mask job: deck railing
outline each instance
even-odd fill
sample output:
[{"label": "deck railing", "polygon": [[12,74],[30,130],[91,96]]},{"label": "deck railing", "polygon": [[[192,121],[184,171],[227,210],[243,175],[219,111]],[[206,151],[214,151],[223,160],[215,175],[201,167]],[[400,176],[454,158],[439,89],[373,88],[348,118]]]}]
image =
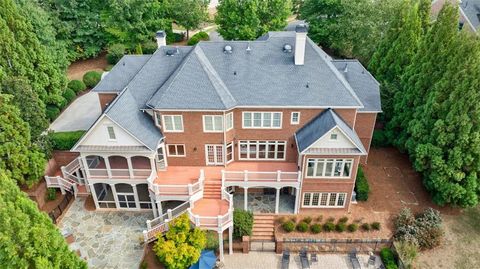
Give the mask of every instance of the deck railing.
[{"label": "deck railing", "polygon": [[48,176],[44,176],[46,182],[47,188],[59,188],[64,195],[65,191],[69,192],[73,192],[73,193],[76,197],[77,190],[77,186],[76,184],[65,179],[59,176],[53,176],[55,177]]},{"label": "deck railing", "polygon": [[[129,169],[110,169],[108,170],[104,168],[88,168],[88,171],[91,178],[133,178],[131,177]],[[147,179],[150,175],[153,170],[149,169],[132,169],[131,171],[134,179]],[[110,170],[110,175],[109,173]]]},{"label": "deck railing", "polygon": [[242,171],[228,171],[222,170],[222,182],[282,182],[287,183],[296,182],[300,182],[300,172],[285,172],[281,171],[271,172],[266,172],[250,171],[246,170]]},{"label": "deck railing", "polygon": [[147,230],[143,230],[144,238],[144,242],[150,242],[154,240],[157,234],[166,232],[169,228],[168,223],[172,220],[184,213],[190,208],[192,202],[188,201],[172,209],[168,209],[166,213],[156,218],[151,220],[147,220]]},{"label": "deck railing", "polygon": [[229,208],[228,212],[226,214],[217,216],[202,216],[194,214],[191,209],[188,209],[190,220],[198,227],[203,227],[209,229],[217,229],[222,230],[222,226],[223,227],[227,225],[231,222],[233,221],[233,209]]},{"label": "deck railing", "polygon": [[155,183],[156,173],[152,175],[148,178],[149,185],[152,191],[157,195],[173,195],[190,196],[202,190],[203,190],[204,180],[205,180],[204,169],[200,170],[200,174],[197,182],[192,184],[163,184]]}]

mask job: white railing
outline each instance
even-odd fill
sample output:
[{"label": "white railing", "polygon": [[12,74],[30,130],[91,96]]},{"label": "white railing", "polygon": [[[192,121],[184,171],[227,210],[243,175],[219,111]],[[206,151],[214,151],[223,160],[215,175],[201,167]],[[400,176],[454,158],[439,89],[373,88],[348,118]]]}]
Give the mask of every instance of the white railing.
[{"label": "white railing", "polygon": [[144,237],[144,241],[148,243],[154,240],[159,233],[163,233],[169,230],[169,222],[187,211],[191,207],[191,202],[187,201],[173,209],[168,209],[166,213],[156,218],[151,220],[147,220],[147,230],[143,230]]},{"label": "white railing", "polygon": [[222,228],[226,225],[227,225],[233,221],[233,209],[229,208],[228,212],[226,214],[217,216],[202,216],[194,214],[191,209],[188,209],[188,211],[190,219],[197,227],[201,227],[213,229],[217,229],[222,230]]},{"label": "white railing", "polygon": [[272,172],[255,172],[246,170],[244,171],[226,171],[222,170],[222,183],[226,182],[224,181],[235,182],[285,182],[283,183],[299,182],[301,178],[300,176],[300,172],[284,172],[280,171]]},{"label": "white railing", "polygon": [[46,176],[44,177],[46,182],[47,188],[58,188],[62,191],[62,195],[65,191],[72,192],[73,192],[76,198],[77,190],[77,185],[59,176],[52,177],[50,176]]},{"label": "white railing", "polygon": [[182,195],[186,196],[186,195],[190,196],[202,190],[203,190],[204,182],[205,179],[204,170],[200,170],[200,174],[197,182],[193,184],[161,184],[155,183],[156,174],[149,177],[148,180],[151,190],[157,195]]},{"label": "white railing", "polygon": [[132,169],[131,171],[132,175],[130,174],[130,170],[128,169],[109,169],[109,170],[104,168],[98,169],[100,168],[88,168],[88,171],[91,178],[126,178],[143,179],[147,179],[154,170],[148,169]]},{"label": "white railing", "polygon": [[[83,168],[82,165],[81,159],[82,158],[78,157],[65,166],[61,166],[61,171],[64,179],[80,184],[84,184],[78,176],[74,175],[75,172],[79,173],[79,170]],[[79,175],[81,174],[76,174]]]}]

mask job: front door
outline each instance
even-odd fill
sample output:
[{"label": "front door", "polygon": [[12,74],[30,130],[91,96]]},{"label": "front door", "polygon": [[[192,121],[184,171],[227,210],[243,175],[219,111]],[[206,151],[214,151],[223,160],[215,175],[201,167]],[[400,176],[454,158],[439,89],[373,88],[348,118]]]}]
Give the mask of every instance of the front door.
[{"label": "front door", "polygon": [[223,145],[206,145],[206,164],[209,165],[223,165],[224,163],[224,150]]}]

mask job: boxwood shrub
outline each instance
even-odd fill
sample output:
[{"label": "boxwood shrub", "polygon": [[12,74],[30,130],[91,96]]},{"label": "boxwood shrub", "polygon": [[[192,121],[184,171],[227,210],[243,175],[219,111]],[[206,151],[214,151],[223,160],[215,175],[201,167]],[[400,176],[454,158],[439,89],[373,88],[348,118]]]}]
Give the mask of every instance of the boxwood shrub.
[{"label": "boxwood shrub", "polygon": [[244,236],[249,236],[252,234],[253,222],[253,213],[249,211],[247,211],[240,209],[235,209],[234,212],[233,217],[234,225],[233,236],[238,239],[243,237]]},{"label": "boxwood shrub", "polygon": [[291,221],[286,221],[286,222],[282,224],[282,228],[283,228],[285,232],[292,232],[295,228],[295,224],[294,222],[290,220]]},{"label": "boxwood shrub", "polygon": [[310,224],[312,221],[312,217],[308,216],[304,218],[303,217],[302,221],[308,224]]},{"label": "boxwood shrub", "polygon": [[74,91],[72,89],[68,88],[67,88],[63,94],[63,96],[65,99],[68,105],[70,103],[75,99],[76,95]]},{"label": "boxwood shrub", "polygon": [[100,73],[96,71],[89,71],[83,75],[83,81],[88,88],[92,88],[96,86],[101,79],[101,73]]},{"label": "boxwood shrub", "polygon": [[307,231],[309,226],[308,225],[307,223],[302,221],[303,222],[298,223],[296,227],[296,229],[300,232],[305,232]]},{"label": "boxwood shrub", "polygon": [[361,229],[364,231],[370,231],[371,227],[370,229],[370,224],[368,223],[364,223],[361,225]]},{"label": "boxwood shrub", "polygon": [[315,224],[311,225],[310,229],[312,233],[317,234],[321,232],[322,228],[320,224]]},{"label": "boxwood shrub", "polygon": [[388,248],[382,248],[380,252],[380,256],[384,265],[386,269],[396,269],[398,268],[396,264],[394,255],[392,250]]},{"label": "boxwood shrub", "polygon": [[335,228],[335,224],[332,222],[326,222],[323,226],[323,230],[327,232],[330,232],[334,230]]},{"label": "boxwood shrub", "polygon": [[71,80],[68,84],[68,88],[72,90],[77,94],[80,92],[85,90],[86,88],[86,86],[84,82],[79,80]]},{"label": "boxwood shrub", "polygon": [[46,115],[48,119],[52,122],[57,118],[60,113],[60,110],[57,106],[53,105],[47,105],[46,108]]},{"label": "boxwood shrub", "polygon": [[345,231],[347,227],[346,223],[340,222],[338,222],[335,227],[335,230],[338,232],[343,232]]},{"label": "boxwood shrub", "polygon": [[362,167],[358,167],[358,172],[356,178],[355,186],[356,198],[359,201],[367,201],[370,190],[369,185],[367,179],[364,174]]},{"label": "boxwood shrub", "polygon": [[348,225],[347,228],[349,232],[354,232],[358,230],[358,225],[354,223],[352,223]]},{"label": "boxwood shrub", "polygon": [[374,222],[370,225],[373,230],[378,230],[376,231],[380,230],[381,226],[382,225],[378,222]]},{"label": "boxwood shrub", "polygon": [[73,131],[71,132],[57,132],[49,133],[49,137],[52,143],[52,146],[54,150],[70,150],[75,144],[83,135],[86,131]]}]

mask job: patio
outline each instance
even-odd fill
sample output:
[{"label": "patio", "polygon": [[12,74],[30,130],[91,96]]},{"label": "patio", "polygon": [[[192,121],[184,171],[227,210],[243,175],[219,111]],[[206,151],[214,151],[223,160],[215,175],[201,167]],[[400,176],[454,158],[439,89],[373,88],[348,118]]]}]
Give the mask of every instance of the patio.
[{"label": "patio", "polygon": [[[275,213],[275,207],[276,199],[275,195],[259,193],[248,193],[248,210],[257,213]],[[295,196],[287,194],[281,194],[279,200],[279,213],[288,214],[293,214],[295,205]],[[244,209],[244,193],[235,193],[233,196],[234,204],[234,208]]]},{"label": "patio", "polygon": [[81,257],[86,259],[89,268],[138,268],[143,251],[143,247],[139,244],[143,239],[142,232],[145,228],[146,219],[152,219],[152,213],[123,212],[117,211],[109,212],[91,211],[87,211],[84,206],[85,200],[81,198],[77,198],[73,203],[59,224],[59,229],[65,234],[71,233],[76,240],[69,246],[72,250],[80,252]]}]

